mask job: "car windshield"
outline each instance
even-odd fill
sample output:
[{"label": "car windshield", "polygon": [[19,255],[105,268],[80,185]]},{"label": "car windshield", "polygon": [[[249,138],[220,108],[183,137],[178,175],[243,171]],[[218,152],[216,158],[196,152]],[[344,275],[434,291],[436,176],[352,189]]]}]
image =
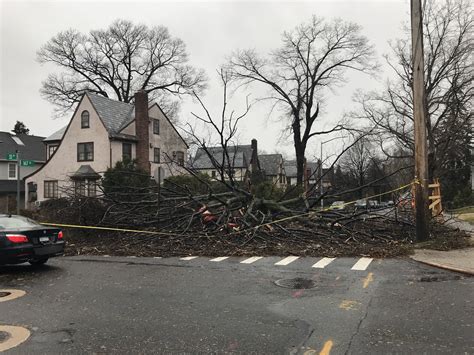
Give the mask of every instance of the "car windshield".
[{"label": "car windshield", "polygon": [[0,219],[0,230],[2,230],[14,228],[22,228],[29,227],[27,228],[39,226],[39,224],[30,219],[24,217],[16,216],[1,216]]}]

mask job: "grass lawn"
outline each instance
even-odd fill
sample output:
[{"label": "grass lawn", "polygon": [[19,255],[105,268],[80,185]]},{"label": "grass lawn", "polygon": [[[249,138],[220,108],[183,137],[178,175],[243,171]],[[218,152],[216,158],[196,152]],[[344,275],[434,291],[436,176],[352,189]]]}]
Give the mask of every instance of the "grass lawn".
[{"label": "grass lawn", "polygon": [[451,211],[456,217],[469,223],[474,224],[474,207],[472,206],[468,206],[470,207],[466,207]]},{"label": "grass lawn", "polygon": [[457,217],[462,220],[463,220],[472,224],[474,224],[474,213],[463,213],[457,216]]}]

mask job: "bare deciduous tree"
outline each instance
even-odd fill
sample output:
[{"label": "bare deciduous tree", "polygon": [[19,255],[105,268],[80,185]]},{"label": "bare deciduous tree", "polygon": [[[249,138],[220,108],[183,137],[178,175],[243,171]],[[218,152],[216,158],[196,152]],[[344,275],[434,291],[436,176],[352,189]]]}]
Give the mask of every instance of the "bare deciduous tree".
[{"label": "bare deciduous tree", "polygon": [[50,74],[43,84],[41,92],[45,98],[56,106],[59,113],[67,112],[78,100],[85,90],[124,102],[130,102],[137,90],[146,90],[154,100],[158,100],[167,113],[176,109],[176,102],[172,97],[204,90],[206,79],[203,71],[196,69],[188,64],[188,56],[184,43],[181,39],[172,37],[167,28],[162,26],[150,28],[144,25],[136,25],[129,21],[117,20],[104,30],[94,30],[87,34],[72,30],[61,32],[48,41],[37,53],[37,58],[40,63],[53,63],[64,71]]},{"label": "bare deciduous tree", "polygon": [[[356,186],[364,186],[367,181],[369,169],[375,155],[373,149],[373,145],[368,136],[359,136],[351,147],[341,158],[340,166],[346,173]],[[364,191],[360,190],[361,198]]]},{"label": "bare deciduous tree", "polygon": [[[444,2],[430,0],[425,3],[423,21],[425,61],[425,80],[427,120],[427,130],[429,157],[429,177],[441,176],[450,168],[453,159],[464,159],[466,145],[469,144],[472,128],[474,93],[474,65],[473,61],[474,39],[474,24],[472,3],[464,0],[452,0]],[[381,144],[388,156],[399,158],[412,157],[414,149],[413,134],[412,66],[410,42],[400,39],[391,44],[393,52],[391,56],[386,56],[387,61],[396,75],[396,79],[389,82],[384,92],[363,94],[358,99],[362,108],[360,116],[368,118],[378,126]],[[400,155],[390,153],[390,150],[409,153]]]},{"label": "bare deciduous tree", "polygon": [[257,83],[269,88],[270,96],[261,99],[271,99],[283,112],[293,136],[297,165],[297,182],[300,186],[303,181],[305,152],[309,141],[312,137],[344,129],[344,125],[339,123],[328,129],[315,129],[315,124],[319,116],[320,110],[326,92],[345,82],[345,75],[346,71],[373,72],[376,67],[373,48],[369,43],[367,38],[361,34],[361,28],[356,24],[339,20],[328,22],[314,16],[309,22],[302,24],[291,31],[283,33],[282,46],[270,53],[267,57],[263,57],[253,50],[246,50],[238,51],[232,55],[228,64],[235,79],[243,84]]}]

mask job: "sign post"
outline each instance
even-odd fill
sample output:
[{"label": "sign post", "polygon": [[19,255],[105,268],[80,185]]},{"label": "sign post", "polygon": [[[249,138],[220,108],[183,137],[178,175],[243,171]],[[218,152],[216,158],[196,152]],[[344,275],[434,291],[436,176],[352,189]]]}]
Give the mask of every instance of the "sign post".
[{"label": "sign post", "polygon": [[21,162],[20,159],[20,153],[17,149],[16,153],[17,165],[17,206],[16,211],[18,216],[20,213],[20,171]]}]

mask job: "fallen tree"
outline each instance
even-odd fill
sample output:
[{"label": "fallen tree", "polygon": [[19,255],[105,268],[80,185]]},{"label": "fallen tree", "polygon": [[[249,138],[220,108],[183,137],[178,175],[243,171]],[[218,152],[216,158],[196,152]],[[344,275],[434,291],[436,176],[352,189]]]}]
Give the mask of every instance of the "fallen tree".
[{"label": "fallen tree", "polygon": [[[151,181],[147,173],[139,170],[133,162],[119,162],[116,167],[106,172],[98,195],[86,196],[72,188],[62,191],[66,198],[44,204],[42,210],[42,221],[98,227],[92,234],[90,228],[71,239],[70,253],[79,253],[133,255],[249,255],[286,254],[334,256],[339,255],[359,255],[388,256],[404,254],[409,250],[415,235],[412,211],[401,207],[411,206],[407,193],[411,187],[409,183],[402,187],[389,192],[392,200],[396,202],[393,207],[375,211],[357,210],[349,203],[341,210],[315,208],[323,197],[327,201],[343,199],[345,195],[367,188],[383,179],[388,179],[410,166],[401,168],[356,188],[343,191],[332,188],[320,195],[318,187],[325,175],[313,172],[315,184],[305,190],[290,185],[286,191],[274,195],[259,193],[259,184],[268,184],[254,160],[250,162],[251,169],[238,179],[234,171],[237,124],[250,111],[249,103],[242,114],[227,113],[227,77],[225,72],[220,71],[225,93],[221,117],[214,119],[200,98],[196,96],[205,114],[201,116],[194,114],[198,121],[211,128],[221,149],[217,155],[207,147],[210,140],[204,140],[188,126],[188,132],[207,156],[217,174],[213,177],[197,172],[192,165],[186,166],[187,175],[168,178],[162,186]],[[433,224],[432,234],[442,238],[452,236],[452,231],[438,224]],[[330,167],[355,144],[366,136],[359,134],[352,144],[343,148]],[[461,246],[466,243],[462,237],[440,242],[448,246]],[[179,164],[171,157],[166,157],[167,164]],[[99,239],[90,237],[99,234]]]}]

